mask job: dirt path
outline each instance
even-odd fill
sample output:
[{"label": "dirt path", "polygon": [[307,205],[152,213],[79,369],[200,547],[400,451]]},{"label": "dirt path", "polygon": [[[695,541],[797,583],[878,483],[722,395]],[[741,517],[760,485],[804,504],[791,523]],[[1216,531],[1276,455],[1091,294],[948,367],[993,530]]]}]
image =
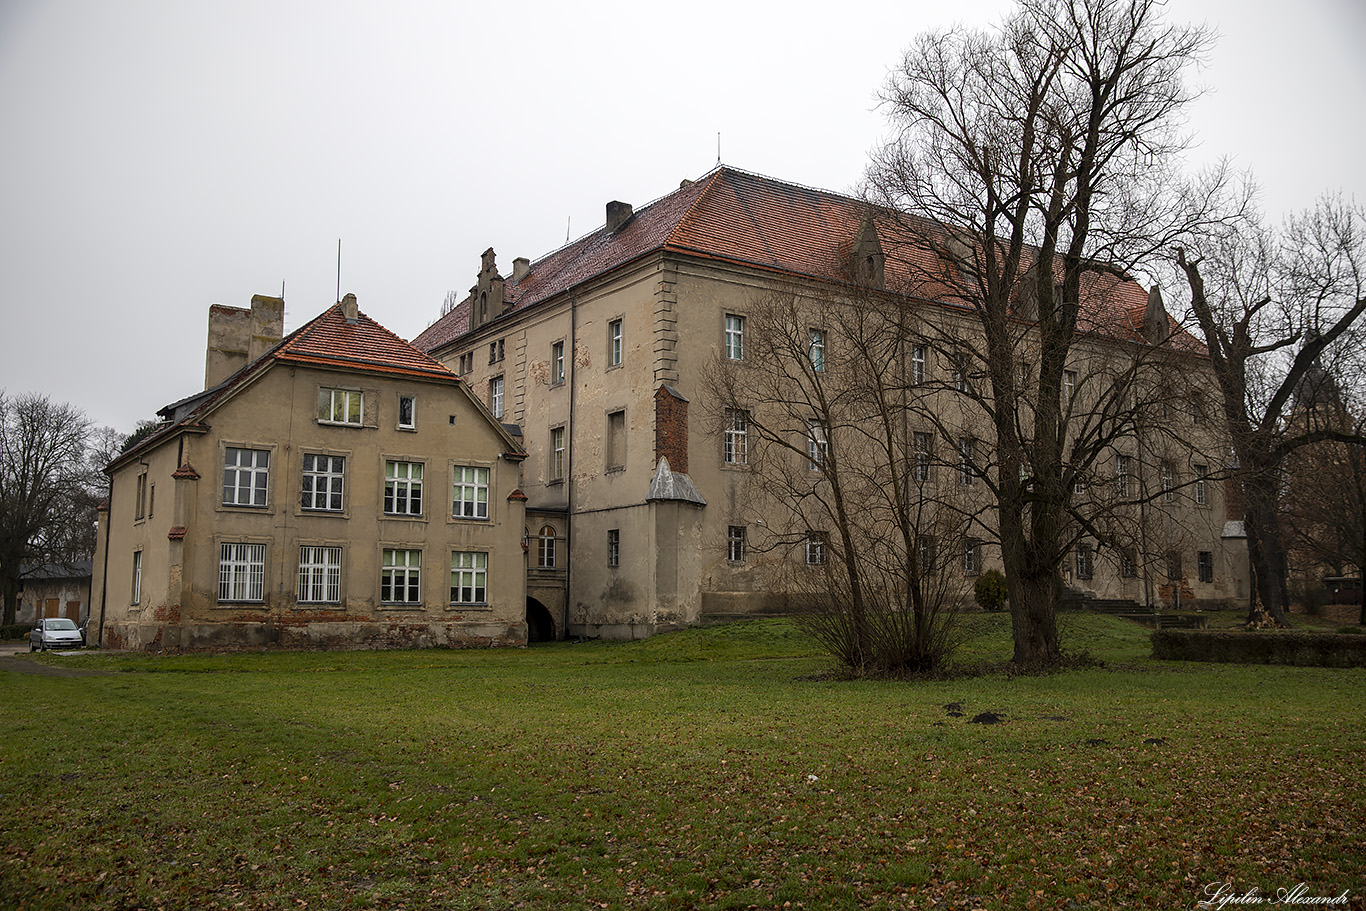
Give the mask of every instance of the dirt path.
[{"label": "dirt path", "polygon": [[70,677],[107,675],[113,672],[89,669],[69,668],[39,663],[21,658],[5,656],[0,656],[0,671],[24,673],[47,676]]}]

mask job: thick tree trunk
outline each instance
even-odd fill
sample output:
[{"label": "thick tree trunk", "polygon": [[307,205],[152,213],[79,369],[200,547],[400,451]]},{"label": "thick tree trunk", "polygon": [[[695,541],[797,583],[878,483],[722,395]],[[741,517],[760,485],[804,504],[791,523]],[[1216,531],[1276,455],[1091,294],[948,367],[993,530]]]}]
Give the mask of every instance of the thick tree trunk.
[{"label": "thick tree trunk", "polygon": [[3,625],[9,626],[16,623],[18,586],[18,579],[7,576],[3,578]]},{"label": "thick tree trunk", "polygon": [[1287,625],[1288,594],[1286,582],[1287,574],[1287,560],[1280,534],[1274,479],[1263,476],[1250,475],[1242,481],[1245,509],[1245,526],[1250,563],[1254,577],[1251,581],[1257,596],[1249,612],[1249,622],[1256,622],[1258,605],[1279,625]]},{"label": "thick tree trunk", "polygon": [[1037,669],[1058,665],[1062,659],[1056,619],[1056,608],[1062,592],[1056,568],[1051,561],[1038,559],[1035,549],[1026,538],[1023,518],[1017,510],[1002,510],[1000,522],[1002,556],[1010,599],[1014,648],[1013,663],[1023,669]]}]

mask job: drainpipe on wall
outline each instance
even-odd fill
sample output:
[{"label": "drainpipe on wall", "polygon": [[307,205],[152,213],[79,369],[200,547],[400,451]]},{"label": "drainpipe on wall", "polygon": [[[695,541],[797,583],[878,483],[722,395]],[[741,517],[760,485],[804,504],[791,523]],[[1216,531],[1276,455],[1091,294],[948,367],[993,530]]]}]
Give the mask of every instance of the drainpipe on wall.
[{"label": "drainpipe on wall", "polygon": [[[101,594],[100,605],[100,613],[96,645],[102,649],[107,593],[107,577],[110,543],[110,533],[112,529],[112,505],[113,479],[112,474],[109,479],[108,508],[106,512]],[[92,601],[93,599],[93,578],[92,580]]]},{"label": "drainpipe on wall", "polygon": [[572,521],[574,496],[574,458],[576,447],[574,440],[576,410],[575,405],[577,381],[576,352],[577,300],[570,289],[571,330],[569,340],[569,390],[570,404],[568,422],[566,433],[569,444],[566,468],[566,514],[565,527],[567,555],[565,573],[565,599],[562,628],[567,639],[572,589],[573,543]]}]

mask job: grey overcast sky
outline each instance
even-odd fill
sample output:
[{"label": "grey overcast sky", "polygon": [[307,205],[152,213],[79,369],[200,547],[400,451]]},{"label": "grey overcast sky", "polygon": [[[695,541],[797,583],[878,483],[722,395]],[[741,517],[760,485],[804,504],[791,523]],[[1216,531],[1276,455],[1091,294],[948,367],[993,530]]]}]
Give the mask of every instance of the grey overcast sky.
[{"label": "grey overcast sky", "polygon": [[[1005,0],[698,1],[677,5],[601,0],[506,3],[327,0],[0,0],[0,388],[42,391],[126,432],[163,405],[202,389],[207,308],[212,302],[246,307],[253,293],[285,294],[287,332],[317,314],[336,298],[338,238],[342,239],[341,290],[357,293],[363,311],[407,339],[435,320],[446,291],[472,286],[482,250],[493,245],[505,271],[515,256],[538,257],[602,224],[609,199],[640,205],[711,169],[719,153],[726,164],[837,192],[852,189],[885,126],[874,95],[912,37],[934,26],[995,23],[1011,7]],[[1208,65],[1195,78],[1211,92],[1190,111],[1197,142],[1192,168],[1226,155],[1263,185],[1263,207],[1274,220],[1334,189],[1365,203],[1366,5],[1357,0],[1172,0],[1169,20],[1208,23],[1221,34]]]}]

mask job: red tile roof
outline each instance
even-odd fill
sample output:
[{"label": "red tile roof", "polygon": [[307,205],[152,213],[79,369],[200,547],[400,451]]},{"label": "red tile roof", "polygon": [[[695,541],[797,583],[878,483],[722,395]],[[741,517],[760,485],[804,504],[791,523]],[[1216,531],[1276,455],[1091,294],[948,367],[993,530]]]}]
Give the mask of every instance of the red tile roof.
[{"label": "red tile roof", "polygon": [[[507,311],[497,319],[532,306],[649,253],[668,251],[826,281],[845,268],[862,219],[872,217],[886,253],[886,286],[912,289],[920,296],[948,301],[948,285],[956,276],[932,250],[944,241],[944,227],[874,207],[866,202],[722,166],[639,210],[614,233],[602,228],[534,262],[520,282],[506,281],[504,292]],[[1148,293],[1139,284],[1104,273],[1088,274],[1083,292],[1081,329],[1139,340]],[[455,341],[469,330],[470,297],[414,338],[414,346],[431,353]]]}]

